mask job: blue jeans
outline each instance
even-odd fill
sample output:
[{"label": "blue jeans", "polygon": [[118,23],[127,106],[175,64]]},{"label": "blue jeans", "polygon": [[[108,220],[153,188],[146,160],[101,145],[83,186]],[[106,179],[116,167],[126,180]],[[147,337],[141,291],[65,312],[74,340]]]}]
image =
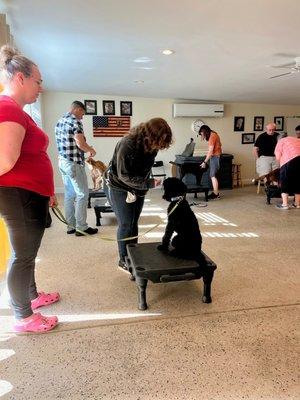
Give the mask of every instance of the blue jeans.
[{"label": "blue jeans", "polygon": [[62,177],[65,191],[64,196],[65,215],[68,225],[68,230],[72,229],[85,230],[89,227],[86,221],[87,217],[87,208],[89,192],[87,178],[85,170],[85,166],[59,157],[59,167]]},{"label": "blue jeans", "polygon": [[138,235],[138,220],[140,216],[143,206],[144,202],[144,197],[138,196],[136,201],[132,203],[126,203],[127,191],[120,189],[109,187],[109,197],[118,222],[118,229],[117,233],[118,245],[120,260],[124,260],[127,253],[126,245],[130,243],[137,243],[137,239],[128,240],[126,241],[119,241],[124,238]]},{"label": "blue jeans", "polygon": [[0,187],[0,213],[6,223],[12,248],[12,256],[7,276],[7,284],[11,300],[11,303],[16,319],[20,319],[32,316],[31,301],[38,296],[35,280],[35,261],[42,238],[44,233],[49,206],[49,198],[24,189],[13,187]]}]

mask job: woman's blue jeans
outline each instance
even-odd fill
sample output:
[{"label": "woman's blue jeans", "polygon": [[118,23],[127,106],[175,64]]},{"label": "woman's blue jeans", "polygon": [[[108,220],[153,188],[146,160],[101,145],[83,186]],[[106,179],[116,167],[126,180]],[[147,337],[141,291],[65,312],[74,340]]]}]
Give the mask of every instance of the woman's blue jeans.
[{"label": "woman's blue jeans", "polygon": [[12,187],[0,187],[0,213],[6,223],[12,248],[12,256],[7,276],[7,283],[13,309],[16,318],[20,319],[32,316],[31,301],[38,296],[35,280],[35,261],[40,244],[44,233],[49,206],[49,198],[24,189]]},{"label": "woman's blue jeans", "polygon": [[126,203],[127,191],[121,189],[117,189],[110,186],[109,189],[109,197],[118,222],[118,229],[117,233],[118,245],[120,260],[124,260],[127,253],[126,245],[130,243],[137,243],[137,239],[128,240],[124,241],[120,240],[125,238],[138,235],[138,221],[143,207],[144,201],[144,196],[137,196],[136,202],[130,203]]}]

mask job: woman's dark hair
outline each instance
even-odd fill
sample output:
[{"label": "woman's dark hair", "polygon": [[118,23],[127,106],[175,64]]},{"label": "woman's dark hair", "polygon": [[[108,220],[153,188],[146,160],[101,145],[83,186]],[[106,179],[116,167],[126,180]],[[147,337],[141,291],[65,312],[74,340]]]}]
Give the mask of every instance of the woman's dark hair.
[{"label": "woman's dark hair", "polygon": [[203,132],[203,135],[206,141],[208,141],[210,137],[212,131],[209,126],[206,125],[202,125],[199,130],[199,134],[202,134]]},{"label": "woman's dark hair", "polygon": [[295,131],[300,131],[300,125],[298,125],[297,127],[296,125]]},{"label": "woman's dark hair", "polygon": [[164,119],[160,118],[153,118],[146,122],[138,125],[132,128],[129,132],[129,136],[135,139],[137,143],[143,145],[145,152],[152,152],[156,150],[160,150],[168,148],[172,142],[172,132],[170,127]]},{"label": "woman's dark hair", "polygon": [[0,50],[0,68],[4,76],[7,80],[11,80],[17,72],[22,72],[27,79],[31,75],[33,66],[38,66],[34,62],[27,58],[21,55],[18,50],[8,45],[3,45]]}]

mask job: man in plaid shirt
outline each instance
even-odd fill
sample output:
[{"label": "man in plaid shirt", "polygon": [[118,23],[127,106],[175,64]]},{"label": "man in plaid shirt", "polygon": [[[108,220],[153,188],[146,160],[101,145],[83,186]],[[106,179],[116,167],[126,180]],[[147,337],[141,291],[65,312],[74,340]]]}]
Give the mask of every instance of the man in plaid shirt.
[{"label": "man in plaid shirt", "polygon": [[64,191],[65,197],[64,201],[65,209],[65,216],[68,223],[67,233],[72,234],[74,233],[78,236],[83,236],[82,231],[91,235],[98,232],[97,228],[88,227],[86,220],[87,218],[87,208],[89,192],[87,178],[85,170],[85,164],[84,153],[87,152],[90,157],[94,157],[96,153],[94,149],[87,144],[84,134],[82,122],[82,118],[85,113],[85,107],[83,103],[79,101],[74,101],[69,112],[63,115],[56,125],[55,130],[56,141],[59,155],[59,167],[64,184]]}]

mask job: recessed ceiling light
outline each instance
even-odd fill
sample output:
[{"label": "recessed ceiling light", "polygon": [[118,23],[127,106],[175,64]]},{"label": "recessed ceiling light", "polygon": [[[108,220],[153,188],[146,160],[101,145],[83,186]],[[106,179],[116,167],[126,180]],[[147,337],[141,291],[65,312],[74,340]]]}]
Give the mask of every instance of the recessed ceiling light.
[{"label": "recessed ceiling light", "polygon": [[138,57],[140,58],[136,58],[134,61],[134,62],[139,63],[147,63],[153,61],[148,57]]},{"label": "recessed ceiling light", "polygon": [[144,83],[144,80],[135,80],[134,83],[140,84]]},{"label": "recessed ceiling light", "polygon": [[175,53],[175,51],[170,49],[164,49],[166,50],[162,50],[162,54],[166,55],[170,55]]},{"label": "recessed ceiling light", "polygon": [[135,66],[132,68],[136,69],[149,70],[155,69],[153,68],[155,67],[140,66]]}]

